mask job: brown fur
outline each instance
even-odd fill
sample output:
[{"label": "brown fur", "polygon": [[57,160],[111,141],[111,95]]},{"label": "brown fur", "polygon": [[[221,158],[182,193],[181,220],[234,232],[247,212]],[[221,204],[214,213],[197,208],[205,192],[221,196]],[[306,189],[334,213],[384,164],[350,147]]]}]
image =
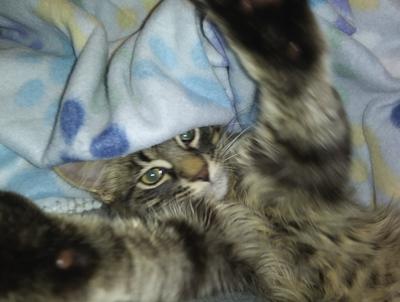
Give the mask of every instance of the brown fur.
[{"label": "brown fur", "polygon": [[[320,32],[305,0],[193,0],[199,9],[217,24],[252,78],[258,83],[260,112],[255,127],[240,138],[227,156],[235,171],[231,176],[230,192],[221,199],[206,195],[180,197],[166,190],[155,206],[134,206],[134,200],[122,192],[113,200],[119,204],[118,213],[128,212],[128,217],[111,219],[91,217],[56,217],[44,214],[21,197],[8,193],[0,194],[0,265],[0,301],[39,301],[183,301],[190,298],[210,296],[216,293],[249,290],[272,302],[400,301],[400,212],[395,206],[379,209],[363,208],[354,201],[348,183],[348,174],[351,153],[348,123],[337,94],[331,86],[325,62],[325,47]],[[183,151],[175,143],[157,146],[174,157]],[[190,179],[201,174],[204,182],[203,168],[196,164],[190,171]]]}]

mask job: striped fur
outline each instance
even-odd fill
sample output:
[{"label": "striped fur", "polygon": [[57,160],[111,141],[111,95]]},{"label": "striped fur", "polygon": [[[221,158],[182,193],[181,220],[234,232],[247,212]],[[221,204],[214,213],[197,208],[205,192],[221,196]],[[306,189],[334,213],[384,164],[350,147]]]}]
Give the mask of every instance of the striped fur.
[{"label": "striped fur", "polygon": [[[205,194],[196,197],[184,195],[185,189],[178,186],[172,195],[165,195],[143,211],[122,204],[115,212],[129,214],[114,218],[53,216],[43,213],[22,197],[9,193],[0,194],[0,301],[161,301],[174,302],[226,292],[249,290],[271,302],[320,302],[362,302],[400,301],[400,214],[398,208],[370,209],[361,207],[354,201],[347,181],[351,151],[348,124],[338,95],[332,87],[328,76],[325,45],[306,0],[193,0],[202,14],[216,23],[252,78],[257,82],[259,90],[259,115],[255,127],[238,139],[227,155],[229,167],[234,167],[228,191],[223,199]],[[206,182],[203,161],[189,155],[188,160],[195,166],[184,173],[186,178]],[[148,162],[153,156],[147,151],[134,155],[137,161]],[[113,197],[110,206],[128,199],[122,196]],[[115,170],[123,169],[127,164],[122,162]]]}]

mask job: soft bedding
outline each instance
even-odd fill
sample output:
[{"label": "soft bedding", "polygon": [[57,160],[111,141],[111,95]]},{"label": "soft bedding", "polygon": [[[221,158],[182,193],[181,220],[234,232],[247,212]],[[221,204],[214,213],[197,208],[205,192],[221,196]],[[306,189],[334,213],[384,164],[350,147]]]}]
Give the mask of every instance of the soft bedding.
[{"label": "soft bedding", "polygon": [[[99,203],[85,193],[66,184],[51,170],[53,166],[73,161],[104,159],[124,155],[161,142],[189,129],[200,126],[230,123],[235,131],[251,125],[255,88],[214,26],[200,19],[189,2],[181,0],[165,0],[158,5],[152,0],[30,0],[18,1],[0,0],[0,188],[19,192],[29,197],[46,210],[60,212],[80,212],[99,207]],[[384,203],[400,197],[400,68],[400,2],[396,0],[314,0],[310,1],[328,39],[331,55],[332,77],[343,100],[353,128],[354,155],[352,177],[359,199],[364,203],[371,203],[377,200]]]}]

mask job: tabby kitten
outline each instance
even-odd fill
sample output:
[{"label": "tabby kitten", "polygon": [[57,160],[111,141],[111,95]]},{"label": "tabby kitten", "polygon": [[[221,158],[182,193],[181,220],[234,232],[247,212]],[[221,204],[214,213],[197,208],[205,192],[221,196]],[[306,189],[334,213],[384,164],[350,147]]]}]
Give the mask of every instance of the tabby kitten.
[{"label": "tabby kitten", "polygon": [[194,0],[200,11],[217,24],[247,70],[259,86],[259,114],[255,128],[242,137],[235,150],[236,158],[238,195],[217,201],[213,197],[189,198],[183,202],[174,197],[144,215],[139,212],[130,217],[114,219],[52,216],[44,213],[22,198],[9,193],[0,194],[0,301],[177,301],[235,290],[251,290],[271,302],[342,301],[367,302],[400,301],[400,214],[398,210],[381,209],[373,210],[363,208],[353,201],[348,186],[350,155],[349,128],[339,98],[329,82],[324,42],[306,0]]},{"label": "tabby kitten", "polygon": [[124,157],[107,160],[65,164],[54,169],[64,179],[73,185],[89,191],[98,199],[106,204],[106,209],[119,215],[129,216],[133,213],[145,212],[172,200],[184,201],[190,198],[198,199],[203,198],[221,200],[233,190],[232,182],[234,173],[233,167],[228,164],[228,149],[235,141],[236,135],[223,135],[221,127],[212,126],[193,129],[163,143]]}]

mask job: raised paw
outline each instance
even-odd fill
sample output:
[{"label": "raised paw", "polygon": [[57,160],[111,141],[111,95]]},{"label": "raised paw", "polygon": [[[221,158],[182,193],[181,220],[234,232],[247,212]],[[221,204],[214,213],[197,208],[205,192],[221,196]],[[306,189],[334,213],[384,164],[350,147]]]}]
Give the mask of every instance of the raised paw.
[{"label": "raised paw", "polygon": [[[7,295],[27,295],[29,298],[39,292],[44,295],[49,294],[55,288],[60,292],[78,287],[84,282],[94,269],[97,257],[95,253],[91,247],[73,226],[64,224],[43,212],[31,202],[18,194],[7,192],[0,192],[0,300]],[[17,301],[33,301],[30,299],[22,300]],[[41,301],[47,300],[43,298]]]},{"label": "raised paw", "polygon": [[270,67],[306,70],[315,64],[323,47],[323,43],[313,15],[306,0],[192,0],[196,5],[209,16],[212,21],[221,29],[233,47],[239,52],[245,52],[258,59],[257,64],[265,64]]}]

